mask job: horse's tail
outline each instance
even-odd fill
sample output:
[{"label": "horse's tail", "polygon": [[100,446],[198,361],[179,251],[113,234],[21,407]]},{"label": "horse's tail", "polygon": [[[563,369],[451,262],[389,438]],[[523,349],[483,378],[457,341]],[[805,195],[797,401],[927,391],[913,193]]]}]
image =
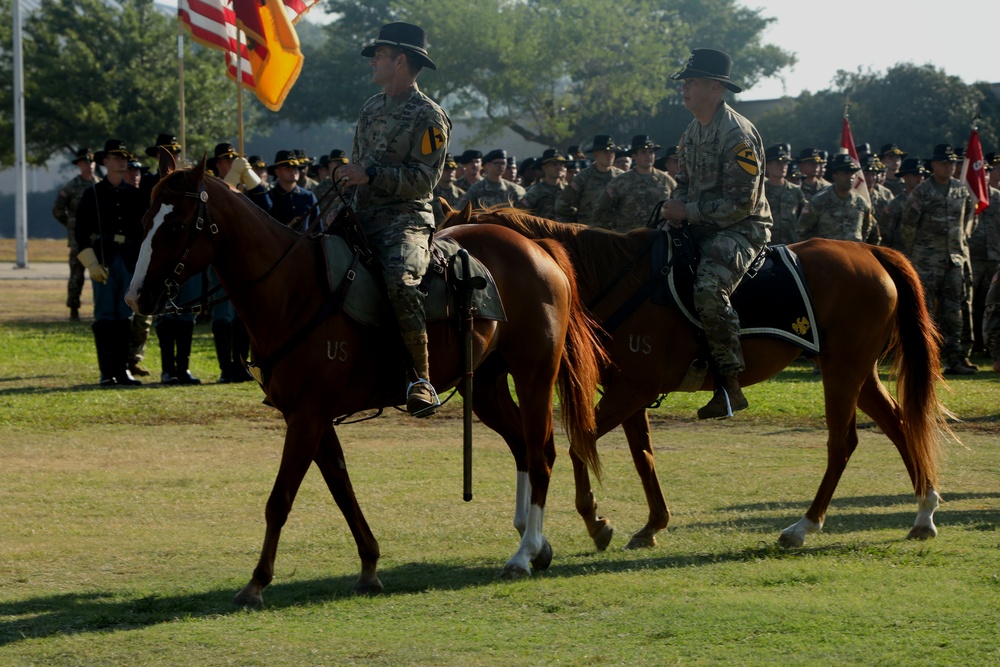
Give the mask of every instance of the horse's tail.
[{"label": "horse's tail", "polygon": [[937,489],[937,464],[940,452],[939,436],[943,433],[955,437],[947,423],[948,418],[953,416],[941,402],[937,393],[937,384],[944,381],[940,369],[941,338],[927,310],[924,293],[919,277],[911,264],[902,254],[890,249],[871,246],[872,253],[893,280],[899,297],[893,334],[889,345],[884,354],[892,356],[892,375],[896,377],[897,392],[902,414],[902,427],[907,449],[914,466],[913,477],[915,491],[918,497],[924,497],[929,487]]},{"label": "horse's tail", "polygon": [[600,366],[609,362],[609,358],[597,334],[599,326],[589,314],[579,297],[574,269],[568,254],[562,245],[553,240],[541,239],[536,241],[559,265],[569,282],[571,294],[569,324],[558,374],[557,385],[560,398],[562,423],[569,438],[571,447],[598,479],[601,479],[601,466],[596,444],[596,423],[594,409],[594,394],[600,380]]}]

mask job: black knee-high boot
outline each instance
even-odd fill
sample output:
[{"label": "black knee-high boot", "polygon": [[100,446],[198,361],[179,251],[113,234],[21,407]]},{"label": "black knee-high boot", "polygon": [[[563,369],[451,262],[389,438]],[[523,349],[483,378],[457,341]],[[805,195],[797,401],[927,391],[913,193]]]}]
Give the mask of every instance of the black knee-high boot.
[{"label": "black knee-high boot", "polygon": [[189,364],[193,338],[194,322],[177,320],[175,323],[176,357],[176,377],[180,384],[201,384],[200,380],[192,375],[189,370]]},{"label": "black knee-high boot", "polygon": [[169,318],[162,318],[155,326],[156,334],[158,339],[161,356],[161,384],[177,384],[179,380],[176,367],[175,351],[176,331],[176,321]]},{"label": "black knee-high boot", "polygon": [[106,320],[99,320],[94,322],[92,326],[100,373],[100,386],[105,387],[116,386],[115,371],[112,359],[114,342],[114,322]]}]

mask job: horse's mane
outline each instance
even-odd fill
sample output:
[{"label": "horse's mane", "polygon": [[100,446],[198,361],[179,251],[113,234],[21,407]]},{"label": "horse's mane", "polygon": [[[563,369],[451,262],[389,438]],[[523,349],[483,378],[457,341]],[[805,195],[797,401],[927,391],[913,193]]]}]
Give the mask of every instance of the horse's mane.
[{"label": "horse's mane", "polygon": [[[496,224],[507,227],[527,237],[535,239],[553,239],[562,244],[570,254],[580,282],[593,290],[598,290],[617,277],[625,267],[642,252],[655,230],[644,228],[635,229],[625,234],[575,223],[562,223],[531,215],[515,208],[492,208],[473,213],[470,222]],[[640,261],[621,285],[637,287],[648,274],[648,262]]]}]

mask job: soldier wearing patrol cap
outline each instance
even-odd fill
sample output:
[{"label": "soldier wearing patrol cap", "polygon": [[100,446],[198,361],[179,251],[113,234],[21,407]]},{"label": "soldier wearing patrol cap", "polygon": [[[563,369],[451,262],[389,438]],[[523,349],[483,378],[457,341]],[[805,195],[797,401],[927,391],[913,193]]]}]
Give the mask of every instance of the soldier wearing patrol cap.
[{"label": "soldier wearing patrol cap", "polygon": [[786,178],[788,165],[791,161],[790,155],[784,144],[777,144],[766,149],[765,154],[766,167],[765,195],[771,209],[773,224],[770,244],[790,244],[798,241],[797,225],[798,219],[806,202],[804,194],[799,186],[789,182]]},{"label": "soldier wearing patrol cap", "polygon": [[59,190],[52,209],[52,213],[56,220],[66,228],[68,242],[70,275],[67,285],[67,306],[70,310],[70,319],[75,321],[80,319],[79,312],[82,291],[85,279],[85,268],[78,258],[79,248],[77,244],[75,234],[77,206],[84,191],[99,182],[100,178],[95,173],[94,154],[87,148],[81,148],[71,162],[78,170],[78,174]]},{"label": "soldier wearing patrol cap", "polygon": [[595,206],[611,179],[622,174],[622,170],[613,166],[616,148],[614,140],[610,135],[595,135],[592,145],[584,151],[593,155],[594,161],[592,165],[579,171],[560,194],[557,199],[555,211],[560,220],[594,226],[598,224]]},{"label": "soldier wearing patrol cap", "polygon": [[942,354],[946,374],[972,374],[978,369],[967,360],[971,342],[963,341],[963,308],[966,280],[971,281],[971,275],[966,276],[966,268],[969,263],[968,238],[975,218],[973,198],[967,187],[952,176],[953,165],[957,160],[954,149],[949,144],[940,144],[935,147],[931,161],[932,175],[909,194],[902,216],[902,224],[912,231],[913,245],[906,250],[923,284],[928,310],[934,315],[937,326],[944,339]]},{"label": "soldier wearing patrol cap", "polygon": [[540,166],[543,175],[542,179],[533,184],[519,202],[519,206],[537,216],[549,219],[555,219],[555,209],[556,201],[560,193],[566,186],[565,178],[566,172],[566,158],[555,148],[550,148],[545,150],[540,158],[536,161]]},{"label": "soldier wearing patrol cap", "polygon": [[816,148],[804,148],[796,161],[801,177],[800,185],[807,201],[825,187],[829,186],[830,182],[824,179],[822,175],[824,166],[826,162],[826,152]]},{"label": "soldier wearing patrol cap", "polygon": [[827,172],[833,180],[832,187],[824,189],[807,202],[798,222],[798,235],[800,240],[805,240],[813,237],[878,244],[879,232],[869,201],[853,188],[853,175],[860,170],[849,154],[843,153],[833,157]]},{"label": "soldier wearing patrol cap", "polygon": [[126,177],[130,154],[124,142],[117,139],[108,139],[103,150],[95,154],[95,161],[103,165],[107,173],[106,178],[84,191],[77,206],[75,235],[81,263],[87,267],[93,283],[95,320],[93,330],[100,371],[100,386],[141,384],[128,370],[128,361],[131,312],[125,304],[124,298],[132,278],[144,233],[142,222],[148,204],[139,189],[128,183]]},{"label": "soldier wearing patrol cap", "polygon": [[670,77],[684,81],[681,90],[684,106],[695,116],[680,140],[678,186],[661,211],[671,227],[679,228],[685,226],[701,254],[697,268],[694,298],[696,311],[701,319],[716,372],[715,392],[709,403],[698,411],[699,418],[725,417],[749,406],[737,379],[745,365],[739,337],[740,321],[730,302],[730,295],[770,238],[771,214],[764,192],[764,150],[760,135],[751,122],[734,111],[724,100],[725,89],[738,93],[742,89],[730,80],[731,58],[727,53],[713,49],[694,49],[684,68]]},{"label": "soldier wearing patrol cap", "polygon": [[462,209],[467,203],[471,203],[473,209],[483,209],[495,206],[513,206],[525,196],[525,190],[519,185],[503,178],[502,175],[508,164],[506,152],[502,149],[495,149],[486,154],[483,159],[483,178],[472,186],[462,195],[457,204],[457,209]]},{"label": "soldier wearing patrol cap", "polygon": [[665,172],[654,168],[655,154],[660,147],[647,135],[634,135],[628,154],[636,160],[634,168],[612,179],[598,200],[595,211],[595,216],[598,226],[622,232],[647,225],[652,211],[660,201],[668,199],[677,185],[676,181]]},{"label": "soldier wearing patrol cap", "polygon": [[426,323],[422,293],[419,287],[430,260],[430,240],[435,224],[431,200],[444,166],[452,124],[444,110],[418,89],[416,79],[422,68],[437,69],[428,54],[426,32],[416,25],[398,22],[384,25],[375,40],[361,51],[361,55],[370,59],[372,81],[384,89],[372,97],[362,107],[355,136],[351,162],[337,170],[337,183],[342,187],[354,187],[353,204],[371,247],[379,256],[390,301],[405,345],[412,359],[417,379],[407,387],[407,411],[418,418],[432,414],[441,403],[430,381]]}]

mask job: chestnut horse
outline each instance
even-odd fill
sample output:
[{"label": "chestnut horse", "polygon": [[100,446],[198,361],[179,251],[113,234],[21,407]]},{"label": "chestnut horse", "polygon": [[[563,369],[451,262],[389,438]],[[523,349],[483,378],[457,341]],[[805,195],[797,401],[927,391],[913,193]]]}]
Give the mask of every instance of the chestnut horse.
[{"label": "chestnut horse", "polygon": [[[498,429],[511,447],[517,470],[515,526],[521,534],[520,546],[501,571],[505,578],[518,578],[548,566],[553,552],[542,530],[547,489],[556,452],[553,438],[552,399],[557,384],[564,406],[563,421],[573,449],[582,444],[590,449],[575,452],[596,475],[600,467],[594,442],[594,394],[600,363],[596,331],[577,295],[573,269],[564,250],[557,242],[534,242],[510,230],[495,227],[471,226],[446,233],[486,265],[494,278],[505,309],[506,321],[475,320],[474,331],[475,386],[473,408],[484,424]],[[331,298],[320,242],[276,222],[247,198],[229,189],[221,179],[206,175],[204,165],[171,173],[173,162],[161,159],[160,173],[169,174],[154,188],[144,222],[146,233],[127,300],[136,313],[151,314],[161,310],[173,287],[212,264],[250,334],[253,358],[264,361],[307,325]],[[272,581],[277,543],[303,477],[315,461],[357,542],[361,565],[356,592],[377,593],[383,588],[376,571],[380,550],[355,497],[333,421],[342,415],[404,403],[405,372],[402,343],[394,330],[360,325],[339,310],[324,319],[275,364],[262,385],[270,403],[283,413],[287,428],[279,470],[265,510],[266,530],[260,558],[249,584],[234,598],[238,605],[261,607],[263,589]],[[463,374],[456,320],[429,323],[431,380],[441,390],[455,386]],[[509,402],[508,374],[512,377],[520,405]],[[346,265],[336,275],[347,275]]]},{"label": "chestnut horse", "polygon": [[[920,280],[905,256],[892,250],[860,243],[815,239],[790,246],[797,255],[814,302],[814,310],[823,346],[819,360],[824,389],[828,455],[826,470],[816,495],[804,517],[781,532],[779,543],[795,548],[822,528],[833,493],[858,442],[856,408],[866,412],[893,443],[901,456],[919,501],[917,517],[909,538],[926,539],[936,536],[933,514],[938,505],[936,465],[940,433],[948,433],[948,412],[939,401],[935,386],[941,379],[939,360],[940,339],[927,312]],[[649,511],[647,524],[633,535],[626,548],[655,546],[655,534],[667,526],[669,514],[654,467],[647,408],[660,396],[677,390],[691,362],[699,355],[698,331],[675,306],[658,306],[647,299],[623,322],[605,345],[612,362],[602,372],[603,395],[597,407],[597,438],[622,425],[646,495]],[[568,250],[576,271],[582,301],[589,304],[632,264],[625,278],[593,307],[593,316],[604,322],[650,278],[649,254],[638,259],[657,230],[637,228],[626,235],[533,217],[515,209],[494,209],[473,214],[468,207],[460,212],[450,211],[445,226],[472,222],[506,226],[534,239],[556,239]],[[743,387],[769,379],[801,355],[799,347],[775,338],[744,338],[742,344],[747,367],[738,377]],[[599,550],[606,547],[614,531],[608,519],[599,516],[586,467],[574,457],[577,508]],[[892,356],[900,403],[889,394],[878,377],[879,360]],[[711,372],[700,389],[713,390]]]}]

